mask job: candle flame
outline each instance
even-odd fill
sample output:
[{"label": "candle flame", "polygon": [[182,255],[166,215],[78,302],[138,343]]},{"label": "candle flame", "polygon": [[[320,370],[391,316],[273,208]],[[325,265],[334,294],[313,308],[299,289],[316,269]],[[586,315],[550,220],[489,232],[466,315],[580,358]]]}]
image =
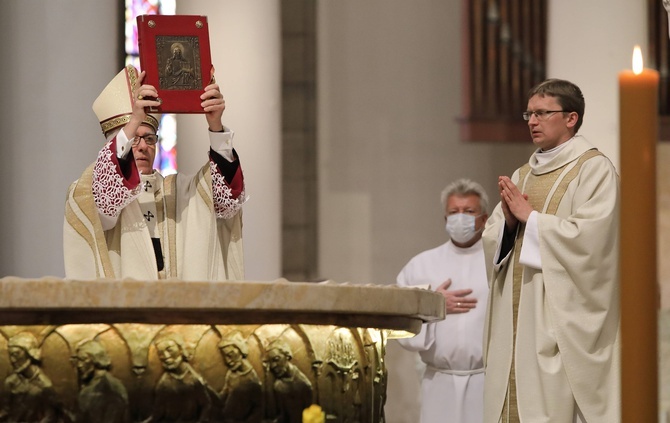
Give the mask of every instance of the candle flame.
[{"label": "candle flame", "polygon": [[632,63],[633,70],[634,74],[638,75],[642,73],[643,69],[643,60],[640,46],[636,45],[634,48]]}]

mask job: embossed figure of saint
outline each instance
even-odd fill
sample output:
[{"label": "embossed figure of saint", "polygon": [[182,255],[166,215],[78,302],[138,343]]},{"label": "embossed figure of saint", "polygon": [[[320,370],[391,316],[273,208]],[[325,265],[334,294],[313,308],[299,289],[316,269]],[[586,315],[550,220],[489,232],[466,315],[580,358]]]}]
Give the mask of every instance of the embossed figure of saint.
[{"label": "embossed figure of saint", "polygon": [[194,79],[194,67],[184,56],[184,48],[183,44],[177,42],[172,44],[171,47],[172,56],[167,59],[165,71],[169,85],[174,86],[190,86]]},{"label": "embossed figure of saint", "polygon": [[301,423],[303,410],[312,404],[313,391],[311,383],[301,370],[290,362],[293,356],[291,349],[285,342],[278,339],[273,341],[268,345],[267,350],[266,361],[275,379],[273,387],[278,408],[278,415],[274,421],[278,423]]},{"label": "embossed figure of saint", "polygon": [[36,422],[45,423],[65,421],[61,418],[64,414],[58,402],[50,378],[43,373],[40,367],[40,359],[41,353],[35,336],[27,332],[21,332],[9,339],[8,346],[9,359],[14,371],[5,379],[4,386],[6,401],[0,414],[0,421],[7,422]]},{"label": "embossed figure of saint", "polygon": [[212,404],[207,384],[200,374],[195,371],[188,362],[189,356],[185,349],[185,342],[179,334],[168,334],[160,337],[154,342],[162,365],[165,371],[155,386],[155,395],[152,415],[144,422],[205,422],[209,421]]},{"label": "embossed figure of saint", "polygon": [[233,332],[224,336],[218,345],[228,370],[220,396],[223,405],[222,412],[222,419],[224,423],[258,423],[262,422],[263,410],[262,385],[256,372],[247,358],[248,354],[248,345],[239,332]]},{"label": "embossed figure of saint", "polygon": [[79,379],[80,389],[78,396],[78,409],[76,421],[81,422],[114,423],[125,423],[130,421],[127,391],[123,384],[109,372],[111,361],[105,348],[99,342],[92,340],[82,342],[77,348],[75,357],[73,357]]}]

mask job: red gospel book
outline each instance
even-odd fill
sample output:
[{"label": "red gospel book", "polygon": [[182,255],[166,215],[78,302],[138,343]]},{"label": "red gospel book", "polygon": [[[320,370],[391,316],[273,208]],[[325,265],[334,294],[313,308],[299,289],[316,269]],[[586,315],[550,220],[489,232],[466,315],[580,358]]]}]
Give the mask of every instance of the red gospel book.
[{"label": "red gospel book", "polygon": [[139,15],[137,19],[139,55],[141,69],[146,72],[144,84],[153,85],[157,90],[162,105],[149,111],[159,113],[203,113],[200,96],[213,77],[207,17],[191,15]]}]

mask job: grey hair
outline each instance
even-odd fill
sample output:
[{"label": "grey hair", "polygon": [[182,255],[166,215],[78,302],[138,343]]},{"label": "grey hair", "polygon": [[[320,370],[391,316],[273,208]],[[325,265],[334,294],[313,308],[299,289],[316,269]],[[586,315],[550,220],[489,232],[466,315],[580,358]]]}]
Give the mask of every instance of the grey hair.
[{"label": "grey hair", "polygon": [[488,213],[488,196],[485,190],[480,184],[469,179],[462,178],[455,181],[446,186],[441,195],[441,201],[443,208],[446,208],[448,198],[453,195],[463,196],[472,194],[478,196],[480,200],[480,205],[483,213]]}]

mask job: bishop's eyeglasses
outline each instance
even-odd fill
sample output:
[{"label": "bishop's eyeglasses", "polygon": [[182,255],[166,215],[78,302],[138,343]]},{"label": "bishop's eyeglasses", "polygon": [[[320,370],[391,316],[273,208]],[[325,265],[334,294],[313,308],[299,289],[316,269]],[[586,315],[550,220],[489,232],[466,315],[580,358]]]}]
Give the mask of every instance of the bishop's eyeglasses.
[{"label": "bishop's eyeglasses", "polygon": [[143,135],[137,135],[133,138],[132,145],[134,147],[138,145],[141,139],[144,139],[145,143],[149,146],[154,146],[158,141],[158,135],[156,134],[147,134]]},{"label": "bishop's eyeglasses", "polygon": [[564,112],[568,112],[564,110],[539,110],[535,111],[527,111],[522,113],[523,119],[528,122],[533,114],[537,119],[541,121],[545,120],[555,113]]}]

